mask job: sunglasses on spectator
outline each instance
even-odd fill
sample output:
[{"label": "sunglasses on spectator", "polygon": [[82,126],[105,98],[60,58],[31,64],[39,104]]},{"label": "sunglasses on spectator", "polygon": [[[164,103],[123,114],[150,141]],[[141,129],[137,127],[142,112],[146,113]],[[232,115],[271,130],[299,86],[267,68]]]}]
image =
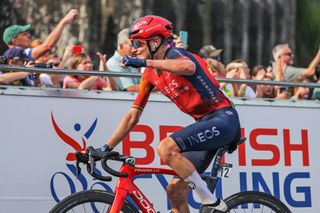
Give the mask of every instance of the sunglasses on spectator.
[{"label": "sunglasses on spectator", "polygon": [[293,56],[293,53],[291,52],[287,53],[283,53],[283,55],[292,56]]},{"label": "sunglasses on spectator", "polygon": [[213,59],[220,61],[222,60],[221,55],[215,55],[217,56],[212,56]]}]

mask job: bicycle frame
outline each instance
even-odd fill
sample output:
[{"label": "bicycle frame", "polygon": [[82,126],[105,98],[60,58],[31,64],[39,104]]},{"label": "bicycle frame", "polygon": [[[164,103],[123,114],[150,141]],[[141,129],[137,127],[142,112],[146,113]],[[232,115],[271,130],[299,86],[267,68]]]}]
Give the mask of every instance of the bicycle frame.
[{"label": "bicycle frame", "polygon": [[[139,207],[143,213],[156,213],[156,211],[153,207],[152,203],[148,199],[141,191],[133,182],[133,178],[138,175],[151,174],[157,174],[178,175],[171,169],[160,168],[144,167],[139,167],[123,164],[120,169],[120,172],[128,173],[128,177],[119,177],[114,193],[115,193],[115,198],[113,203],[110,209],[109,208],[109,213],[118,213],[121,209],[127,195],[129,194],[134,201]],[[213,193],[215,189],[217,181],[217,177],[220,163],[221,163],[221,159],[223,155],[226,151],[228,147],[220,147],[217,151],[213,160],[213,163],[210,175],[208,176],[202,176],[206,182],[210,191]]]},{"label": "bicycle frame", "polygon": [[114,191],[115,197],[114,201],[111,207],[108,212],[111,213],[118,213],[121,209],[127,195],[129,194],[134,201],[139,207],[143,213],[156,213],[156,211],[153,207],[152,203],[148,199],[141,191],[133,182],[134,177],[138,175],[151,174],[159,174],[176,175],[176,173],[171,169],[160,168],[142,167],[128,166],[130,165],[123,164],[120,169],[120,172],[128,173],[128,177],[119,177]]}]

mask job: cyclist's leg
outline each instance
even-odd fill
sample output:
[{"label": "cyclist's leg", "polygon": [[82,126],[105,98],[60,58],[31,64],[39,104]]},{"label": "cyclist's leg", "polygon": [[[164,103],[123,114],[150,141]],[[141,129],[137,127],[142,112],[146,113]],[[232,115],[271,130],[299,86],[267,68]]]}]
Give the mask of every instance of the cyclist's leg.
[{"label": "cyclist's leg", "polygon": [[209,150],[213,150],[218,148],[222,146],[239,140],[241,135],[239,119],[236,111],[230,107],[226,109],[222,109],[200,121],[190,125],[176,132],[170,136],[177,144],[182,152],[188,151]]},{"label": "cyclist's leg", "polygon": [[[172,211],[174,213],[189,213],[189,209],[187,197],[190,189],[188,185],[185,181],[178,177],[174,177],[170,182],[167,188],[167,191],[168,197],[171,203]],[[190,160],[195,167],[198,173],[201,174],[205,171],[210,164],[215,154],[215,151],[194,151],[190,152],[186,152],[182,153],[188,160]]]},{"label": "cyclist's leg", "polygon": [[[209,150],[217,148],[225,144],[231,143],[239,137],[240,137],[240,126],[238,116],[235,110],[231,108],[227,108],[218,111],[204,119],[183,129],[164,139],[158,146],[158,152],[161,159],[177,172],[176,173],[186,181],[193,188],[203,204],[213,204],[214,198],[199,175],[195,170],[195,168],[192,163],[179,152],[201,150]],[[219,206],[217,209],[226,210],[226,205],[222,202],[216,202]]]},{"label": "cyclist's leg", "polygon": [[[172,138],[168,137],[159,143],[157,151],[158,151],[161,160],[171,167],[183,180],[187,182],[191,189],[192,188],[199,198],[202,204],[210,204],[215,203],[216,199],[207,187],[206,183],[202,180],[201,176],[197,172],[194,165],[185,157],[181,154],[179,148]],[[226,209],[226,207],[223,208]]]},{"label": "cyclist's leg", "polygon": [[170,137],[167,137],[160,142],[157,148],[157,150],[161,160],[166,164],[170,166],[181,178],[184,178],[188,176],[195,171],[195,168],[193,164],[186,158],[180,153],[180,149],[177,145],[175,141]]},{"label": "cyclist's leg", "polygon": [[170,182],[166,189],[168,197],[169,201],[170,200],[172,211],[174,213],[188,213],[190,212],[189,209],[187,197],[188,193],[190,189],[187,183],[183,180],[179,178],[173,178]]},{"label": "cyclist's leg", "polygon": [[196,170],[190,161],[180,154],[180,152],[210,150],[214,150],[223,145],[231,143],[240,138],[240,126],[237,113],[232,107],[220,110],[203,120],[190,125],[176,132],[169,137],[162,140],[159,144],[157,150],[161,159],[167,164],[173,168],[180,177],[184,178],[190,175]]}]

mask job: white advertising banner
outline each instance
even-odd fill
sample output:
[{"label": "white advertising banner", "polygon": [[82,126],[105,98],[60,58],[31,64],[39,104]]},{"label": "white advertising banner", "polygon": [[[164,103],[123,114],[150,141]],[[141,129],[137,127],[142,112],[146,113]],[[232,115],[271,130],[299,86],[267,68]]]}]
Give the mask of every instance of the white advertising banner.
[{"label": "white advertising banner", "polygon": [[[132,102],[133,95],[118,94],[126,98],[108,98],[104,99],[31,96],[0,95],[0,133],[1,137],[0,172],[0,212],[9,212],[13,213],[24,212],[40,213],[47,212],[60,200],[66,196],[87,189],[104,189],[112,191],[115,184],[116,178],[111,182],[103,182],[93,179],[83,167],[81,177],[75,178],[75,164],[73,153],[77,150],[81,150],[89,146],[97,147],[103,145],[108,137],[112,134],[120,120],[130,107]],[[243,134],[247,139],[245,144],[231,155],[225,155],[226,163],[233,163],[233,169],[228,178],[224,178],[219,183],[215,192],[218,197],[227,197],[237,192],[251,190],[264,191],[277,197],[282,201],[294,212],[320,212],[320,168],[319,164],[320,136],[319,126],[320,122],[320,108],[296,107],[273,104],[266,105],[240,104],[235,107],[239,112]],[[116,149],[121,153],[138,157],[138,166],[159,167],[166,167],[161,164],[156,152],[156,146],[160,140],[170,134],[176,129],[187,125],[193,122],[192,118],[182,113],[170,102],[153,98],[148,104],[138,125]],[[172,177],[159,175],[148,175],[137,178],[135,182],[153,203],[157,211],[164,212],[169,212],[170,206],[165,191],[166,186]],[[196,212],[200,205],[197,196],[191,193],[188,198],[191,212]]]}]

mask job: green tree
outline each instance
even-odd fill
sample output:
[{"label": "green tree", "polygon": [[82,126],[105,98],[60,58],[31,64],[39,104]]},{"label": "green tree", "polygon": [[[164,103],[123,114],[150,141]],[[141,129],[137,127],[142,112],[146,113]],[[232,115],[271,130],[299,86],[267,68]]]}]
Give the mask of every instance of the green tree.
[{"label": "green tree", "polygon": [[308,65],[318,50],[320,42],[320,0],[297,0],[297,5],[296,28],[296,46],[297,48],[296,53],[297,65],[302,66],[308,66]]}]

